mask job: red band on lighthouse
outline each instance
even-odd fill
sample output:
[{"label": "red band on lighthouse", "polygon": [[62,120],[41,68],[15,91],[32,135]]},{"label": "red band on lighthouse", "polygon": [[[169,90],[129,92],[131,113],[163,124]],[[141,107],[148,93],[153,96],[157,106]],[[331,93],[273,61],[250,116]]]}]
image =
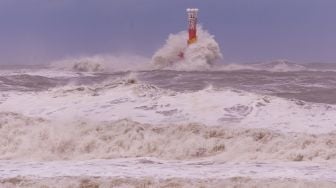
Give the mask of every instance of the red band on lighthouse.
[{"label": "red band on lighthouse", "polygon": [[196,42],[197,40],[197,17],[198,9],[189,9],[188,7],[187,11],[188,17],[188,30],[189,36],[188,43],[189,45]]}]

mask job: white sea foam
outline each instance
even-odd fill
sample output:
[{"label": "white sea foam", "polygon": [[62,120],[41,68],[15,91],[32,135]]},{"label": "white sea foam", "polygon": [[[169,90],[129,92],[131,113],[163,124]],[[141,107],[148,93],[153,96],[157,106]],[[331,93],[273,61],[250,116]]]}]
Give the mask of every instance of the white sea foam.
[{"label": "white sea foam", "polygon": [[297,100],[290,100],[282,98],[267,96],[231,89],[218,89],[210,87],[199,91],[191,92],[177,92],[159,88],[155,86],[139,82],[133,76],[105,82],[100,84],[90,86],[70,85],[41,92],[21,93],[10,93],[1,99],[0,111],[9,111],[21,113],[28,116],[35,117],[43,117],[47,119],[68,119],[88,117],[94,120],[116,121],[122,119],[128,119],[142,123],[160,124],[171,123],[187,123],[194,122],[211,126],[219,125],[264,128],[285,132],[327,133],[336,130],[335,122],[336,112],[336,107],[332,105],[307,103]]},{"label": "white sea foam", "polygon": [[276,161],[336,161],[336,151],[332,149],[336,146],[335,133],[312,135],[304,133],[294,133],[288,134],[271,131],[266,129],[228,128],[224,126],[209,127],[198,124],[175,124],[159,125],[142,124],[125,119],[114,122],[91,121],[83,118],[82,119],[50,121],[39,118],[29,118],[15,113],[0,113],[0,146],[0,160],[77,160],[104,159],[132,157],[155,157],[163,159],[193,159],[209,157],[216,161]]},{"label": "white sea foam", "polygon": [[253,160],[287,160],[291,161],[312,160],[320,161],[335,160],[336,153],[332,149],[335,145],[334,135],[336,130],[335,122],[336,112],[336,107],[331,105],[307,103],[300,101],[260,95],[232,89],[219,89],[208,87],[200,91],[183,93],[159,88],[155,86],[139,82],[133,73],[122,78],[88,86],[69,85],[41,92],[8,93],[0,96],[0,135],[0,144],[2,149],[0,153],[0,159],[64,160],[68,159],[77,160],[85,159],[151,156],[167,159],[187,159],[218,156],[217,160],[236,160],[240,161]]},{"label": "white sea foam", "polygon": [[[191,45],[187,46],[187,32],[183,31],[179,33],[169,35],[165,45],[154,54],[151,60],[144,57],[133,55],[124,55],[120,56],[108,55],[99,55],[75,58],[70,58],[54,62],[51,65],[52,67],[64,70],[68,70],[82,72],[107,72],[116,71],[139,70],[163,69],[182,70],[209,70],[216,61],[222,58],[222,55],[218,44],[215,40],[213,35],[211,35],[201,27],[198,27],[198,41]],[[179,55],[183,53],[183,58]]]},{"label": "white sea foam", "polygon": [[[334,66],[323,64],[324,68],[320,68],[316,67],[316,65],[295,63],[284,59],[275,60],[268,62],[240,64],[242,63],[229,63],[219,62],[223,57],[219,45],[216,41],[214,36],[200,26],[198,28],[198,41],[193,44],[189,45],[186,43],[188,35],[187,31],[182,31],[176,34],[170,34],[164,45],[154,53],[151,59],[143,56],[127,54],[119,55],[103,55],[85,56],[73,58],[68,58],[58,61],[52,62],[50,66],[59,70],[73,71],[78,72],[103,72],[126,71],[148,70],[161,69],[183,71],[206,71],[204,70],[213,71],[226,71],[249,70],[279,72],[308,71],[335,71]],[[332,68],[325,68],[329,66]]]},{"label": "white sea foam", "polygon": [[29,188],[36,187],[76,187],[80,188],[103,187],[132,187],[136,188],[143,187],[251,187],[300,187],[304,188],[311,187],[335,187],[335,167],[313,163],[307,163],[303,162],[299,163],[288,162],[276,163],[218,163],[211,161],[166,161],[149,158],[130,158],[128,159],[75,161],[37,162],[0,161],[0,165],[2,169],[0,172],[0,186],[8,188],[21,187],[25,187]]},{"label": "white sea foam", "polygon": [[304,71],[316,71],[318,70],[308,68],[303,64],[299,64],[291,62],[287,60],[285,60],[279,59],[281,60],[276,60],[268,62],[259,63],[241,64],[237,63],[223,64],[218,67],[217,66],[217,70],[229,71],[246,70],[262,71],[279,72],[285,72]]},{"label": "white sea foam", "polygon": [[[94,188],[99,187],[128,188],[132,188],[147,187],[145,188],[170,187],[186,188],[195,187],[211,187],[230,188],[235,187],[248,188],[252,187],[265,188],[285,188],[289,187],[304,188],[334,188],[336,185],[333,181],[309,180],[303,180],[299,179],[275,177],[273,178],[265,179],[249,177],[243,177],[239,176],[222,180],[212,179],[203,180],[197,179],[180,178],[156,179],[152,177],[138,178],[127,177],[123,178],[119,177],[114,178],[96,177],[65,177],[43,178],[21,177],[7,178],[0,181],[0,185],[5,188],[34,188],[38,187],[49,188],[62,188],[66,187],[77,188]],[[198,171],[200,169],[194,169]]]},{"label": "white sea foam", "polygon": [[[161,68],[178,70],[203,70],[210,69],[217,59],[218,60],[222,58],[222,55],[218,44],[215,40],[213,35],[211,35],[205,30],[201,27],[198,27],[198,41],[195,43],[188,46],[186,41],[188,35],[186,31],[181,32],[176,34],[171,34],[168,38],[165,45],[161,48],[154,54],[152,58],[152,62],[153,66],[157,68]],[[180,57],[180,53],[184,54],[183,58]]]},{"label": "white sea foam", "polygon": [[136,55],[97,55],[93,56],[90,56],[74,58],[69,58],[51,63],[50,67],[56,68],[62,70],[67,70],[79,72],[106,72],[123,71],[136,70],[140,70],[148,68],[149,59],[145,57]]},{"label": "white sea foam", "polygon": [[335,154],[336,105],[312,103],[258,94],[227,88],[217,88],[210,86],[201,90],[180,92],[162,88],[139,81],[136,73],[131,73],[123,77],[87,85],[70,84],[38,92],[8,91],[0,93],[0,187],[34,187],[56,185],[60,187],[92,187],[103,186],[135,187],[140,184],[148,187],[167,186],[208,186],[212,187],[235,186],[307,187],[334,187],[336,152]]},{"label": "white sea foam", "polygon": [[[12,76],[28,75],[33,76],[40,76],[50,78],[68,78],[77,77],[78,75],[72,71],[67,71],[63,70],[63,71],[47,69],[43,68],[41,69],[28,69],[10,70],[0,70],[0,76],[7,76],[5,77]],[[87,75],[89,75],[88,73]]]}]

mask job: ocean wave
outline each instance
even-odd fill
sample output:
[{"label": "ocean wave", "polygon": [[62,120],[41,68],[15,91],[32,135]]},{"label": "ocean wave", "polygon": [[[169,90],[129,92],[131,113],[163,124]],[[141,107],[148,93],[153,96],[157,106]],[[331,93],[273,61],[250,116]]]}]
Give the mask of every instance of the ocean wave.
[{"label": "ocean wave", "polygon": [[335,72],[336,70],[335,66],[331,63],[297,63],[284,59],[278,59],[280,60],[275,60],[267,62],[255,63],[234,63],[220,64],[215,67],[215,68],[209,70],[222,71],[239,71],[243,70],[254,71],[258,71],[279,72],[299,72],[303,71],[322,72],[329,72],[327,71]]},{"label": "ocean wave", "polygon": [[230,63],[232,64],[224,64],[218,67],[220,69],[218,70],[227,71],[236,71],[241,70],[260,71],[279,72],[288,72],[307,71],[314,71],[314,69],[310,69],[305,66],[305,64],[299,64],[285,60],[275,60],[273,61],[260,63],[240,64]]},{"label": "ocean wave", "polygon": [[333,182],[314,180],[286,179],[267,179],[244,177],[234,177],[223,180],[211,179],[204,180],[200,179],[193,179],[173,178],[167,179],[143,178],[109,178],[87,177],[65,177],[43,178],[38,179],[22,177],[16,177],[14,178],[9,178],[0,180],[0,185],[6,188],[14,188],[18,187],[27,188],[32,188],[39,187],[50,188],[52,187],[59,188],[69,187],[84,188],[107,187],[124,188],[155,187],[177,187],[181,188],[200,187],[220,187],[224,188],[237,187],[252,187],[267,188],[271,187],[276,188],[292,187],[303,188],[318,188],[322,187],[331,188],[336,186],[336,183]]},{"label": "ocean wave", "polygon": [[215,40],[214,37],[201,27],[198,27],[198,41],[191,45],[187,46],[187,32],[183,31],[179,33],[169,35],[165,45],[161,48],[153,55],[152,60],[152,65],[157,69],[180,70],[209,70],[216,61],[222,58],[222,55],[218,44]]},{"label": "ocean wave", "polygon": [[53,62],[50,65],[51,68],[55,68],[61,70],[73,71],[78,72],[106,72],[127,71],[131,71],[148,69],[148,65],[149,59],[145,57],[137,55],[95,55],[93,56],[87,56],[75,58],[69,58]]},{"label": "ocean wave", "polygon": [[51,63],[51,67],[56,69],[67,70],[78,72],[105,72],[126,71],[149,70],[163,69],[174,70],[211,70],[212,65],[218,60],[222,58],[219,46],[212,35],[211,35],[201,27],[198,27],[199,34],[197,43],[189,46],[187,44],[187,32],[183,31],[177,34],[171,34],[163,47],[156,51],[151,59],[136,55],[123,55],[119,56],[113,55],[98,55],[74,58],[69,58]]},{"label": "ocean wave", "polygon": [[230,128],[223,126],[210,127],[199,124],[176,124],[160,125],[142,124],[126,119],[112,122],[108,121],[93,121],[82,119],[70,121],[51,121],[40,118],[30,118],[19,114],[0,112],[0,160],[75,160],[104,159],[132,157],[154,157],[162,159],[195,159],[207,157],[213,157],[218,160],[227,161],[276,160],[287,161],[336,161],[336,151],[332,148],[336,147],[335,133],[321,134],[292,133],[286,134],[265,129],[251,128]]},{"label": "ocean wave", "polygon": [[10,93],[4,97],[0,96],[0,100],[4,102],[0,105],[0,111],[8,111],[20,113],[32,117],[43,117],[50,120],[59,119],[89,118],[95,121],[116,121],[122,119],[128,119],[142,123],[158,124],[177,123],[198,123],[210,126],[222,125],[233,126],[263,128],[283,132],[327,133],[336,129],[335,122],[336,107],[333,105],[313,103],[306,102],[294,99],[288,99],[264,95],[228,88],[216,88],[210,86],[201,90],[180,92],[161,88],[154,85],[139,81],[136,74],[132,73],[123,77],[117,79],[107,80],[101,83],[89,85],[84,85],[70,84],[66,86],[53,88],[46,91],[26,93]]},{"label": "ocean wave", "polygon": [[48,91],[55,97],[66,97],[66,96],[79,94],[93,96],[98,96],[114,92],[114,91],[119,92],[125,91],[126,92],[131,92],[137,97],[141,98],[148,97],[152,99],[157,98],[164,95],[172,95],[176,92],[166,89],[162,89],[154,85],[144,83],[139,80],[136,72],[131,72],[123,76],[111,79],[107,79],[101,82],[89,85],[83,85],[75,83],[70,83],[64,86],[52,88]]}]

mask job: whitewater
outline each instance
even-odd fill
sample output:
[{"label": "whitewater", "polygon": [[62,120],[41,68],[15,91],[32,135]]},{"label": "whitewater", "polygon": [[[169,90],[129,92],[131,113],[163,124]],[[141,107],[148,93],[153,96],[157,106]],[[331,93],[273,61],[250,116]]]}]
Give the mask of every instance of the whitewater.
[{"label": "whitewater", "polygon": [[[46,65],[26,66],[2,66],[0,72],[0,187],[159,187],[336,187],[336,181],[336,70],[334,64],[299,64],[283,60],[250,64],[226,64],[220,63],[222,56],[217,43],[212,35],[200,28],[200,42],[189,49],[184,42],[186,34],[183,32],[169,36],[165,45],[150,58],[130,55],[99,55],[91,57],[70,58]],[[178,53],[184,50],[184,58],[179,60]]]}]

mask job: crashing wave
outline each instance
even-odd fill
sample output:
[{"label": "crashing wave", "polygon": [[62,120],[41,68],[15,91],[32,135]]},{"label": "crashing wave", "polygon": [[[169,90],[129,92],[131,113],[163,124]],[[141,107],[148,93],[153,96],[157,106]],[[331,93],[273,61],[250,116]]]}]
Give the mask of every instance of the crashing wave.
[{"label": "crashing wave", "polygon": [[60,97],[64,97],[72,95],[78,95],[97,96],[107,94],[114,91],[125,92],[130,92],[137,97],[141,98],[145,97],[153,99],[158,98],[165,95],[174,95],[175,93],[174,91],[166,89],[162,89],[154,85],[140,82],[137,77],[137,73],[131,72],[124,76],[112,79],[109,79],[97,84],[87,85],[70,84],[60,87],[56,87],[48,90],[52,96],[56,98]]},{"label": "crashing wave", "polygon": [[305,64],[299,64],[291,62],[287,60],[274,60],[274,61],[262,63],[257,63],[241,64],[237,63],[225,64],[219,66],[217,70],[228,71],[251,70],[249,71],[260,71],[279,72],[286,72],[305,71],[318,71],[313,69],[308,68]]},{"label": "crashing wave", "polygon": [[71,58],[58,61],[51,63],[51,67],[63,70],[68,70],[78,72],[105,72],[124,71],[141,70],[145,68],[146,64],[149,60],[145,57],[134,55],[124,55],[120,56],[106,55],[96,55],[94,56],[83,57],[77,58]]},{"label": "crashing wave", "polygon": [[253,64],[253,67],[257,68],[257,69],[269,71],[276,72],[284,72],[297,71],[301,71],[308,70],[308,68],[307,68],[303,65],[298,64],[290,62],[286,60],[277,60],[267,63]]},{"label": "crashing wave", "polygon": [[[196,91],[179,92],[161,88],[151,84],[139,82],[133,72],[128,76],[112,80],[107,80],[99,84],[85,85],[69,85],[61,87],[57,87],[46,91],[33,93],[28,93],[24,95],[18,94],[11,94],[0,106],[0,111],[9,111],[18,112],[30,116],[43,117],[50,119],[88,117],[93,120],[99,120],[114,121],[127,118],[138,122],[145,123],[161,124],[168,123],[187,123],[194,122],[209,125],[219,125],[248,127],[263,128],[285,132],[328,133],[335,129],[334,123],[336,111],[336,107],[332,105],[301,102],[297,100],[290,100],[282,98],[262,95],[249,92],[224,88],[220,89],[211,87]],[[34,101],[34,106],[31,105],[31,101]]]},{"label": "crashing wave", "polygon": [[[169,35],[165,45],[161,48],[153,55],[152,59],[152,63],[155,68],[164,69],[187,70],[200,70],[209,69],[217,60],[223,58],[218,44],[215,40],[213,35],[210,35],[207,31],[202,29],[202,27],[198,28],[199,33],[197,42],[191,45],[187,46],[187,32],[183,31],[179,33]],[[183,58],[181,58],[181,51],[183,54]]]},{"label": "crashing wave", "polygon": [[296,161],[336,161],[336,151],[332,148],[336,147],[335,133],[321,134],[317,136],[303,133],[285,134],[264,129],[246,128],[230,128],[223,126],[210,127],[199,124],[171,124],[159,126],[155,125],[138,123],[130,120],[109,121],[101,122],[87,120],[59,121],[50,121],[39,118],[30,118],[19,114],[0,112],[0,146],[0,160],[10,159],[39,160],[77,160],[104,159],[132,157],[154,157],[162,159],[194,159],[213,156],[219,160],[242,161],[267,160]]}]

